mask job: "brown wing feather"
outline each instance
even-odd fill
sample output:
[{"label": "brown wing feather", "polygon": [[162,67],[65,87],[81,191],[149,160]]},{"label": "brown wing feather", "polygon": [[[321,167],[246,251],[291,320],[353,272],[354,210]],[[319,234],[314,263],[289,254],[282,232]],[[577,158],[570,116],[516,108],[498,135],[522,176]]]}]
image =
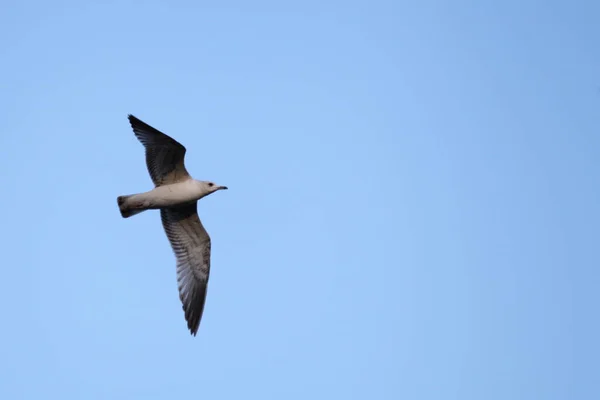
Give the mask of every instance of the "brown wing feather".
[{"label": "brown wing feather", "polygon": [[159,186],[179,182],[190,178],[189,174],[185,168],[184,161],[186,151],[185,147],[175,140],[130,114],[128,118],[133,129],[135,135],[145,148],[146,162],[149,174],[155,186]]},{"label": "brown wing feather", "polygon": [[190,205],[175,208],[161,209],[161,218],[164,229],[177,259],[177,276],[179,293],[188,327],[191,333],[195,336],[198,330],[203,313],[207,291],[210,269],[211,241],[197,214],[197,201]]}]

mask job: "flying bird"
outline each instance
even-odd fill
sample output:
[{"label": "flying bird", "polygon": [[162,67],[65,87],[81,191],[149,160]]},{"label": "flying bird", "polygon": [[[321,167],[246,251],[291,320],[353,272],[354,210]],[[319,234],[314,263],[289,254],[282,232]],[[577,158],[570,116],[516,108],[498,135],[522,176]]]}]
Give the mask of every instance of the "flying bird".
[{"label": "flying bird", "polygon": [[208,181],[201,181],[193,179],[185,168],[184,161],[186,148],[175,140],[132,115],[127,115],[135,135],[145,148],[146,165],[155,188],[147,192],[136,194],[118,196],[117,201],[122,218],[128,218],[147,210],[160,210],[162,225],[176,258],[176,268],[179,294],[188,328],[191,334],[196,336],[204,309],[210,270],[211,239],[201,222],[197,213],[197,201],[210,194],[228,188]]}]

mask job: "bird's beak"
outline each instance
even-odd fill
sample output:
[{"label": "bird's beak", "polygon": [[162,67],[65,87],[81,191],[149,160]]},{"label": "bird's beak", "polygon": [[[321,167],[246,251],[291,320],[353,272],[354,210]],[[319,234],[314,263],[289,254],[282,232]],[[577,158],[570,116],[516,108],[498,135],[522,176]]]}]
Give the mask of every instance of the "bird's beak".
[{"label": "bird's beak", "polygon": [[221,186],[217,189],[220,190],[226,190],[229,188],[226,186]]}]

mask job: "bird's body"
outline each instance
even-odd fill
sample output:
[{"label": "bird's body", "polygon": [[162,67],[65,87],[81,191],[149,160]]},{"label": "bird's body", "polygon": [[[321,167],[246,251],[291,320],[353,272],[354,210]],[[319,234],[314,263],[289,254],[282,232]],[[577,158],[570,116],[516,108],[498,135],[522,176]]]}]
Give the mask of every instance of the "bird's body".
[{"label": "bird's body", "polygon": [[146,210],[183,206],[196,201],[207,195],[203,182],[191,178],[175,183],[158,186],[151,190],[143,193],[121,196],[118,197],[118,202],[122,215],[126,218],[130,216]]},{"label": "bird's body", "polygon": [[147,169],[156,188],[146,192],[128,195],[118,196],[117,201],[122,217],[127,218],[147,210],[160,210],[162,225],[177,259],[176,269],[179,293],[188,327],[192,334],[196,335],[204,309],[210,270],[211,240],[197,215],[197,201],[202,198],[216,191],[228,188],[209,182],[196,180],[191,177],[184,166],[185,147],[173,139],[133,116],[129,114],[129,120],[135,134],[145,148]]}]

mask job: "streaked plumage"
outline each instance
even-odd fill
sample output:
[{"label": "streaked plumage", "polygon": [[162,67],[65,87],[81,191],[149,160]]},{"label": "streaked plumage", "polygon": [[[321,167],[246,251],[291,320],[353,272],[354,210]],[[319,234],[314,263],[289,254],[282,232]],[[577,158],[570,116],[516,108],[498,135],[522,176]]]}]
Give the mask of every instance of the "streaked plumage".
[{"label": "streaked plumage", "polygon": [[211,182],[197,181],[190,176],[184,165],[185,147],[170,137],[129,114],[129,119],[135,135],[145,147],[147,169],[156,188],[148,192],[118,197],[118,203],[122,216],[126,218],[150,209],[160,209],[162,224],[177,260],[176,267],[179,293],[188,327],[192,334],[196,335],[203,314],[210,271],[211,239],[202,224],[197,213],[197,200],[225,187],[216,185]]},{"label": "streaked plumage", "polygon": [[135,135],[145,148],[146,160],[148,171],[155,186],[158,186],[175,183],[191,178],[184,165],[184,159],[186,151],[185,147],[167,135],[159,131],[142,121],[132,115],[129,115],[129,120]]}]

